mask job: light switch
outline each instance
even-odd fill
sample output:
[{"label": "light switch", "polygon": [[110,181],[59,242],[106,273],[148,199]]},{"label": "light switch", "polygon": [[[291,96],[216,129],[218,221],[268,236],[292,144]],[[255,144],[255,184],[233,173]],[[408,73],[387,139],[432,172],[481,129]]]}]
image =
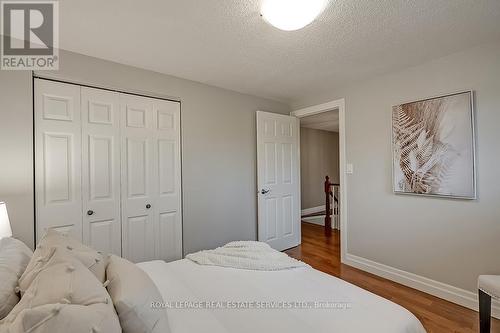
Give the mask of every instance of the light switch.
[{"label": "light switch", "polygon": [[346,166],[346,173],[349,174],[353,174],[353,164],[351,163],[347,163]]}]

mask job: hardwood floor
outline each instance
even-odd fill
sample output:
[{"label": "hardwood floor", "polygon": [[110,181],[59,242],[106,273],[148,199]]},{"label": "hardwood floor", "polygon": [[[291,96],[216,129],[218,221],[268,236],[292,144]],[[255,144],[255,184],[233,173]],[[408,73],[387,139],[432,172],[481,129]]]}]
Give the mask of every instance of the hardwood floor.
[{"label": "hardwood floor", "polygon": [[[307,263],[319,270],[340,278],[392,301],[408,309],[422,322],[428,333],[447,332],[466,333],[479,332],[478,313],[469,309],[402,285],[357,269],[340,263],[340,235],[339,231],[333,231],[330,238],[325,237],[322,226],[302,222],[302,244],[285,252],[291,256]],[[500,320],[492,319],[492,332],[500,333]]]}]

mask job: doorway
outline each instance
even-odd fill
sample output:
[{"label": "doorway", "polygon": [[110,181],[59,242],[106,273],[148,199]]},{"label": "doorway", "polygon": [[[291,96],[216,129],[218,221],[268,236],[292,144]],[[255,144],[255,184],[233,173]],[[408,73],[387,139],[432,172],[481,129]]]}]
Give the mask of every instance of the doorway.
[{"label": "doorway", "polygon": [[322,228],[325,237],[320,237],[322,241],[328,242],[336,240],[340,254],[340,261],[344,263],[347,246],[346,185],[345,174],[346,169],[345,150],[345,101],[341,99],[291,112],[292,116],[298,117],[300,121],[301,189],[301,229],[306,237],[311,229]]},{"label": "doorway", "polygon": [[339,192],[340,188],[339,169],[339,114],[338,109],[307,116],[300,119],[300,152],[301,182],[301,223],[312,223],[323,227],[325,235],[330,236],[333,230],[337,232],[340,228]]}]

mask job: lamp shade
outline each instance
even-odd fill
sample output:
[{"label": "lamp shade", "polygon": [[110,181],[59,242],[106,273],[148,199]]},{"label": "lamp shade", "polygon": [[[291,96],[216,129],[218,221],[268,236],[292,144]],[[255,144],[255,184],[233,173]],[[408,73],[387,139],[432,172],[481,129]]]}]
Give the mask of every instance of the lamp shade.
[{"label": "lamp shade", "polygon": [[0,239],[6,237],[10,237],[12,236],[12,232],[8,215],[7,210],[6,204],[4,202],[0,202]]}]

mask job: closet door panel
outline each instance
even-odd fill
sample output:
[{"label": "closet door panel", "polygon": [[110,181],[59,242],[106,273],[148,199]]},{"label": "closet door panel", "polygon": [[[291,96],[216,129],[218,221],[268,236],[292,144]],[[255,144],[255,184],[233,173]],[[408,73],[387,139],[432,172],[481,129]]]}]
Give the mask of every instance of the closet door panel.
[{"label": "closet door panel", "polygon": [[35,78],[34,82],[35,100],[34,108],[35,124],[35,185],[36,207],[36,233],[38,242],[48,228],[53,228],[62,232],[67,233],[80,240],[82,239],[82,212],[81,189],[81,124],[80,101],[80,86],[65,84]]},{"label": "closet door panel", "polygon": [[155,259],[154,252],[154,239],[152,239],[154,230],[153,227],[152,214],[144,214],[146,215],[132,216],[128,217],[125,224],[126,232],[126,241],[123,242],[127,245],[126,258],[133,262],[142,262]]},{"label": "closet door panel", "polygon": [[159,252],[157,256],[160,260],[170,261],[182,259],[182,227],[180,215],[178,211],[169,211],[171,212],[159,213],[159,230],[158,235],[159,243]]},{"label": "closet door panel", "polygon": [[124,257],[134,262],[150,260],[155,259],[155,229],[154,212],[156,204],[153,187],[155,186],[154,167],[155,153],[153,145],[152,129],[153,125],[152,104],[149,99],[120,93],[122,157],[121,155],[122,203],[122,253]]},{"label": "closet door panel", "polygon": [[114,92],[97,89],[81,87],[81,96],[83,151],[82,178],[83,214],[83,241],[88,245],[103,252],[121,255],[121,230],[120,207],[120,127],[119,94]]},{"label": "closet door panel", "polygon": [[128,137],[126,140],[126,155],[127,159],[126,163],[127,169],[127,195],[130,199],[137,198],[147,198],[151,193],[148,182],[150,176],[148,171],[149,167],[148,163],[151,158],[149,149],[149,138],[145,137]]},{"label": "closet door panel", "polygon": [[155,173],[157,177],[155,184],[155,191],[157,198],[157,206],[155,219],[158,223],[156,237],[156,254],[157,258],[168,261],[174,260],[182,258],[182,226],[181,203],[181,170],[180,147],[180,104],[176,102],[161,100],[153,100],[154,138],[154,143],[157,156]]}]

